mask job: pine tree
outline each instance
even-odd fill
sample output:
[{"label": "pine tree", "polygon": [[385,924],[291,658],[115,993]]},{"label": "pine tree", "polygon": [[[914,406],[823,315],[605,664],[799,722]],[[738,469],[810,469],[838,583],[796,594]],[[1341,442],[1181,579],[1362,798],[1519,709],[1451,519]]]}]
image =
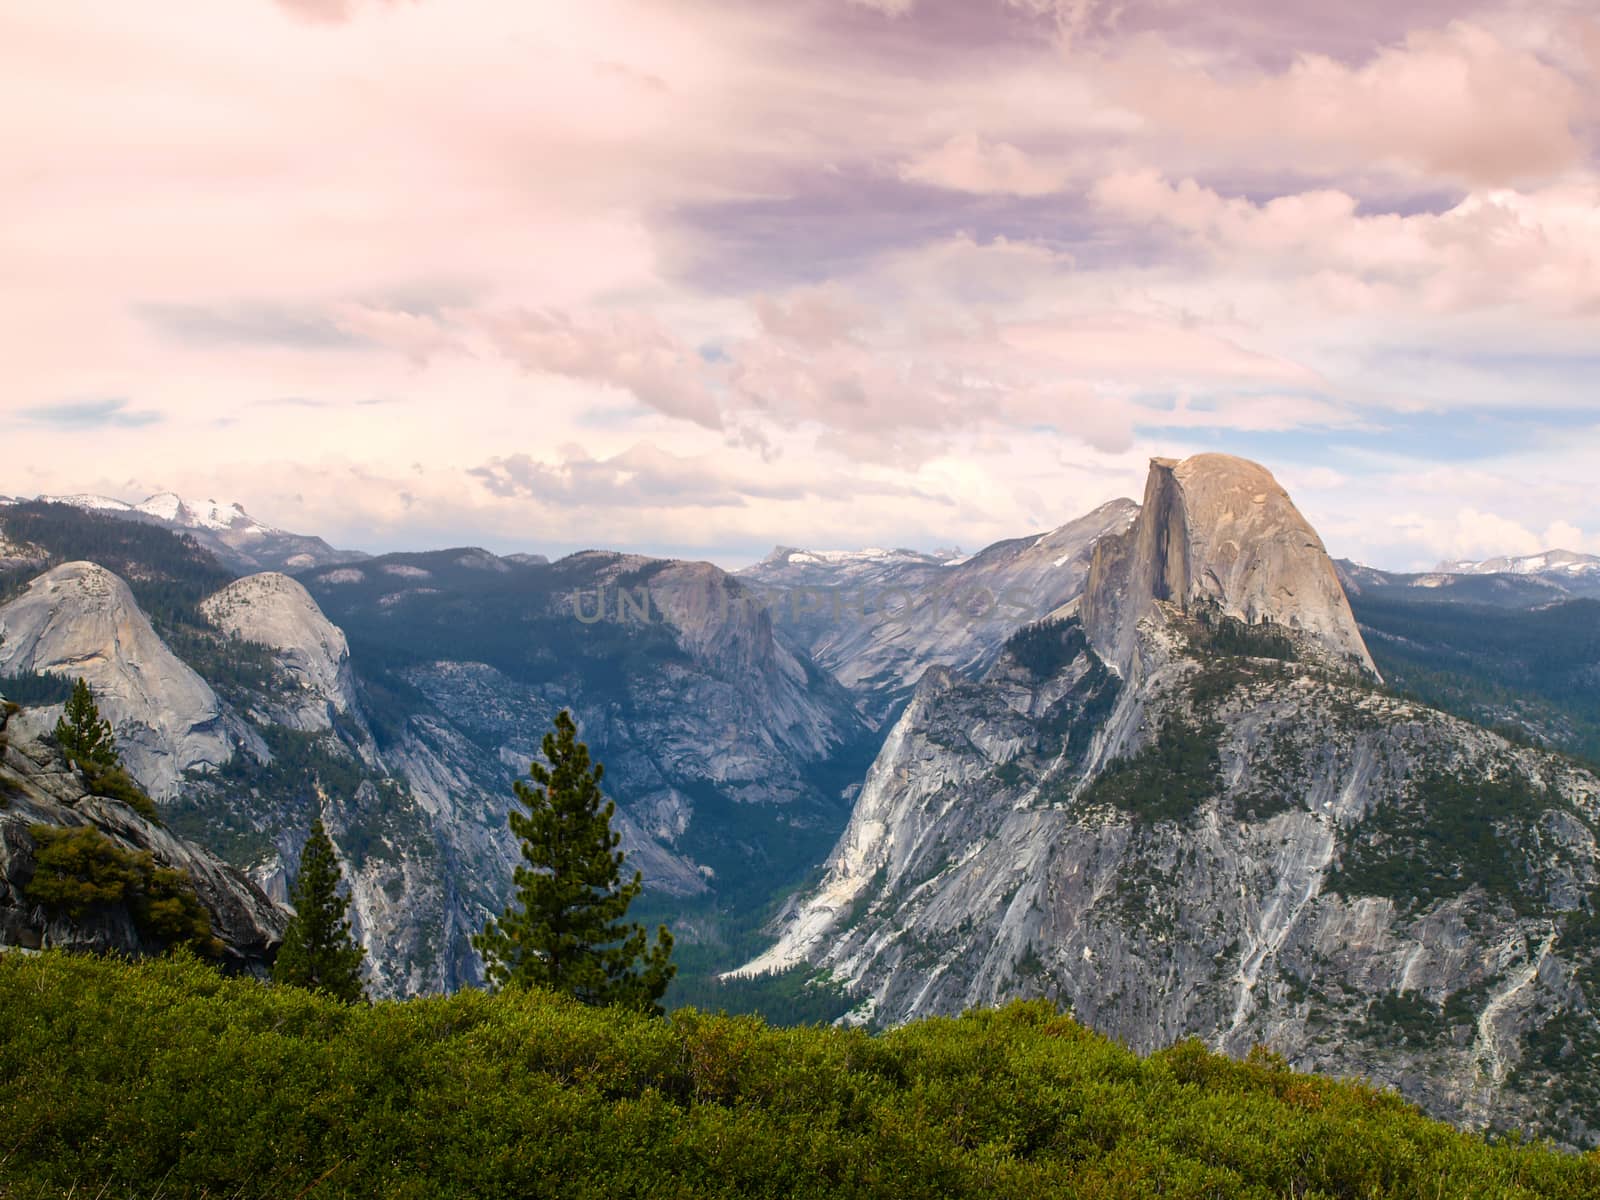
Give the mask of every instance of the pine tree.
[{"label": "pine tree", "polygon": [[542,741],[545,764],[535,763],[529,768],[533,786],[519,780],[514,785],[515,798],[527,812],[511,811],[508,824],[522,842],[522,859],[514,874],[515,902],[473,939],[492,985],[504,987],[540,986],[571,995],[588,1005],[621,1005],[661,1014],[660,1001],[676,969],[669,961],[674,940],[665,926],[659,927],[654,947],[648,947],[645,928],[622,921],[643,886],[638,871],[627,884],[620,880],[625,855],[617,849],[621,837],[610,828],[615,808],[601,793],[602,764],[590,764],[587,746],[576,740],[576,725],[564,709]]},{"label": "pine tree", "polygon": [[122,801],[153,823],[161,824],[157,809],[150,798],[124,768],[110,722],[102,718],[87,682],[80,677],[75,684],[54,730],[54,736],[71,764],[81,772],[90,792]]},{"label": "pine tree", "polygon": [[90,775],[116,770],[122,764],[110,722],[102,718],[86,680],[79,677],[54,730],[55,739],[74,766]]},{"label": "pine tree", "polygon": [[319,991],[350,1003],[365,998],[359,972],[365,951],[354,941],[346,914],[350,900],[339,893],[341,875],[333,846],[320,819],[314,821],[302,852],[299,873],[290,898],[296,913],[290,922],[272,969],[275,982]]}]

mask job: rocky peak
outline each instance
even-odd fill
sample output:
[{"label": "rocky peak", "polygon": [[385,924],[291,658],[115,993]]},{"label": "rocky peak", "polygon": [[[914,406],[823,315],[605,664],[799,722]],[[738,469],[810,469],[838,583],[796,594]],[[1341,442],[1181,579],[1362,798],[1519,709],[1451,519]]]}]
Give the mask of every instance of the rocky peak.
[{"label": "rocky peak", "polygon": [[286,724],[305,730],[328,729],[334,713],[348,713],[354,708],[354,688],[346,636],[325,615],[302,584],[278,572],[265,572],[240,579],[208,597],[201,605],[202,614],[218,629],[242,640],[266,645],[298,687],[298,694],[287,698]]},{"label": "rocky peak", "polygon": [[252,530],[258,532],[277,532],[262,525],[249,515],[239,503],[209,499],[202,501],[187,500],[173,492],[164,492],[152,496],[134,507],[136,511],[168,523],[184,527],[217,530]]},{"label": "rocky peak", "polygon": [[1334,567],[1320,539],[1273,476],[1257,463],[1224,454],[1202,454],[1183,460],[1152,458],[1143,505],[1137,519],[1126,532],[1097,543],[1081,608],[1084,627],[1099,654],[1127,675],[1137,653],[1137,625],[1157,602],[1169,602],[1186,611],[1205,606],[1250,624],[1269,622],[1291,633],[1305,656],[1342,667],[1354,665],[1371,674],[1377,673],[1357,626]]},{"label": "rocky peak", "polygon": [[221,705],[211,688],[161,641],[121,577],[91,562],[68,562],[37,577],[22,594],[0,608],[0,672],[33,671],[87,680],[103,713],[113,723],[128,771],[158,800],[172,796],[185,771],[218,766],[232,758],[232,745],[225,731]]}]

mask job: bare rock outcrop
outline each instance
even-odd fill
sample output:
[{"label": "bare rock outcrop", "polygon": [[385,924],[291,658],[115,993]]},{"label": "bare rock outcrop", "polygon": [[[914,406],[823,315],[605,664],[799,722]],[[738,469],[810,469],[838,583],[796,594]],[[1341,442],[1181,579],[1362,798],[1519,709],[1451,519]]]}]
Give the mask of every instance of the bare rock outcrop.
[{"label": "bare rock outcrop", "polygon": [[102,712],[113,723],[124,761],[132,774],[158,802],[173,796],[186,771],[219,767],[233,757],[233,744],[226,731],[223,707],[209,685],[164,644],[120,577],[91,562],[67,562],[41,575],[22,594],[0,608],[0,673],[27,671],[86,679]]},{"label": "bare rock outcrop", "polygon": [[94,952],[136,955],[159,952],[167,947],[125,903],[95,904],[75,915],[37,903],[26,890],[36,871],[36,826],[92,827],[122,851],[150,855],[155,866],[183,871],[210,917],[213,932],[222,945],[222,965],[230,970],[265,975],[290,916],[238,870],[145,817],[121,801],[88,793],[81,775],[72,770],[52,744],[26,735],[30,724],[0,708],[0,950],[54,947]]},{"label": "bare rock outcrop", "polygon": [[1257,463],[1224,454],[1201,454],[1184,460],[1152,459],[1140,516],[1125,533],[1098,541],[1079,613],[1091,641],[1102,657],[1126,675],[1133,664],[1139,623],[1158,601],[1171,602],[1186,611],[1205,605],[1250,624],[1271,623],[1292,635],[1302,658],[1377,676],[1332,562],[1318,536],[1271,474]]},{"label": "bare rock outcrop", "polygon": [[343,632],[330,622],[305,588],[295,580],[278,572],[264,572],[237,580],[201,602],[201,613],[217,628],[237,638],[267,646],[295,686],[289,694],[279,697],[281,710],[273,713],[282,723],[306,731],[329,730],[334,714],[346,715],[356,707],[348,644]]}]

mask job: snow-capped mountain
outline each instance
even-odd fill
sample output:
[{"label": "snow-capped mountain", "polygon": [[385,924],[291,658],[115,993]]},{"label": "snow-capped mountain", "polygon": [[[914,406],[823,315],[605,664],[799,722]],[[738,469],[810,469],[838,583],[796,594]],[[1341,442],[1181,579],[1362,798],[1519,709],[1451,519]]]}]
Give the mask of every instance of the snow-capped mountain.
[{"label": "snow-capped mountain", "polygon": [[258,536],[281,532],[263,525],[248,514],[239,502],[221,502],[211,499],[200,502],[188,501],[171,492],[164,492],[151,497],[134,507],[137,511],[166,522],[186,527],[216,530],[229,529]]},{"label": "snow-capped mountain", "polygon": [[1531,555],[1521,556],[1502,556],[1478,561],[1462,560],[1442,562],[1435,569],[1438,573],[1479,575],[1499,574],[1540,575],[1556,573],[1571,575],[1600,574],[1600,557],[1559,549],[1553,549]]},{"label": "snow-capped mountain", "polygon": [[364,559],[361,552],[337,550],[319,537],[288,532],[254,519],[239,502],[213,499],[193,500],[169,491],[154,494],[137,503],[95,494],[43,495],[36,498],[40,503],[58,503],[122,519],[146,521],[188,534],[230,568],[242,574],[266,570],[296,571]]},{"label": "snow-capped mountain", "polygon": [[283,532],[265,525],[251,517],[238,502],[209,499],[201,501],[188,500],[172,492],[161,492],[136,504],[96,494],[42,495],[37,498],[40,502],[66,504],[86,510],[117,514],[140,514],[171,525],[190,529],[231,530],[250,530],[259,535]]}]

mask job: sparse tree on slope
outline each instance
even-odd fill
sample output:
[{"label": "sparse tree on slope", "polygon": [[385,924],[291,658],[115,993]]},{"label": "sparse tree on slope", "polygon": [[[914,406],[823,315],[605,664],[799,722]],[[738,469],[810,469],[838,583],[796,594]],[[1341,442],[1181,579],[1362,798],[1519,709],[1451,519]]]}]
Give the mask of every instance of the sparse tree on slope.
[{"label": "sparse tree on slope", "polygon": [[644,927],[623,922],[628,909],[643,886],[638,871],[627,884],[620,879],[625,857],[610,823],[616,806],[601,793],[602,764],[591,764],[587,747],[576,739],[576,725],[568,712],[562,711],[543,740],[544,763],[529,767],[533,785],[517,780],[513,792],[525,812],[511,811],[510,828],[522,840],[522,861],[515,873],[516,898],[498,920],[492,919],[472,943],[482,956],[490,983],[502,987],[540,986],[571,995],[590,1005],[620,1005],[660,1014],[659,1002],[676,970],[669,962],[674,939],[663,925],[650,948]]},{"label": "sparse tree on slope", "polygon": [[55,739],[72,765],[81,772],[91,792],[124,802],[151,822],[161,824],[154,802],[124,768],[110,721],[102,718],[87,682],[79,677],[65,705],[63,713],[54,730]]},{"label": "sparse tree on slope", "polygon": [[91,776],[119,769],[121,761],[110,722],[102,718],[87,682],[79,677],[54,730],[55,739],[74,766]]},{"label": "sparse tree on slope", "polygon": [[333,846],[320,819],[314,821],[302,852],[299,873],[290,898],[295,910],[274,964],[273,977],[276,982],[319,991],[350,1003],[365,998],[359,972],[365,951],[354,941],[346,914],[350,900],[339,893],[341,874]]}]

